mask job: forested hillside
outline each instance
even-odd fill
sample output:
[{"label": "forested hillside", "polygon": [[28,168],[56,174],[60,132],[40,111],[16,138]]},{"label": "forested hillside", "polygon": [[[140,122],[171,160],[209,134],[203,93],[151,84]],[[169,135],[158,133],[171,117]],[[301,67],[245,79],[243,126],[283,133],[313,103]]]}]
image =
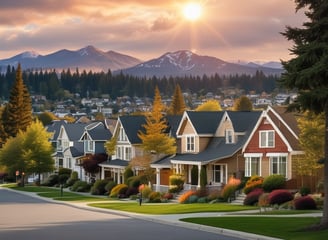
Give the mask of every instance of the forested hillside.
[{"label": "forested hillside", "polygon": [[[23,71],[23,79],[31,94],[37,94],[44,95],[51,100],[61,100],[64,96],[65,90],[71,93],[78,93],[82,97],[99,97],[103,94],[109,94],[110,98],[114,99],[120,96],[126,96],[153,97],[155,85],[157,85],[164,96],[172,96],[176,82],[180,85],[182,91],[189,91],[193,93],[202,93],[213,92],[215,95],[219,89],[231,87],[243,89],[247,92],[254,90],[259,93],[264,91],[270,93],[277,87],[276,83],[278,78],[277,76],[265,76],[262,72],[258,71],[255,76],[247,75],[220,76],[218,75],[209,76],[205,75],[201,76],[167,77],[159,78],[155,77],[151,78],[136,77],[122,74],[112,75],[111,71],[105,72],[91,72],[67,69],[58,74],[55,70],[49,71]],[[15,68],[8,66],[6,72],[0,75],[0,93],[3,98],[7,99],[9,95],[9,91],[15,79]]]}]

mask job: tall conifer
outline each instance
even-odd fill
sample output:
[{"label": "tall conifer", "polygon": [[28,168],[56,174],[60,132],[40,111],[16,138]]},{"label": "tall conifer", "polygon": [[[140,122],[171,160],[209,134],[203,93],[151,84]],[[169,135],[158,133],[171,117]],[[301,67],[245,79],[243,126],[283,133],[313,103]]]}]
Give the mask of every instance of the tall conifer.
[{"label": "tall conifer", "polygon": [[25,131],[27,127],[31,124],[32,120],[32,113],[31,100],[30,95],[26,86],[23,81],[21,68],[20,64],[18,64],[15,81],[10,93],[9,101],[5,107],[1,117],[2,126],[3,132],[1,137],[5,140],[9,137],[15,137],[20,130]]},{"label": "tall conifer", "polygon": [[175,87],[174,95],[173,96],[171,106],[170,104],[169,114],[174,115],[182,115],[185,110],[186,110],[186,106],[184,100],[181,90],[180,86],[178,83]]}]

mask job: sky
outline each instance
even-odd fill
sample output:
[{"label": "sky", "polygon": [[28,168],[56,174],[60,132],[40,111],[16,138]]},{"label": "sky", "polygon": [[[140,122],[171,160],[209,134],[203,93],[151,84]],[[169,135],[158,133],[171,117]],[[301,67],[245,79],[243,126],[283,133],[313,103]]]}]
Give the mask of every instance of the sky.
[{"label": "sky", "polygon": [[43,55],[52,53],[61,49],[76,50],[91,45],[103,51],[114,51],[132,56],[144,61],[159,57],[165,53],[180,50],[190,50],[200,55],[214,56],[226,61],[274,61],[287,60],[292,57],[289,50],[293,45],[280,34],[288,25],[293,27],[302,25],[307,19],[301,11],[296,13],[294,0],[195,0],[201,7],[201,14],[197,20],[189,20],[184,16],[183,9],[190,0],[170,1],[141,0],[137,1],[127,0],[29,0],[0,0],[0,59],[5,59],[26,51],[34,51]]}]

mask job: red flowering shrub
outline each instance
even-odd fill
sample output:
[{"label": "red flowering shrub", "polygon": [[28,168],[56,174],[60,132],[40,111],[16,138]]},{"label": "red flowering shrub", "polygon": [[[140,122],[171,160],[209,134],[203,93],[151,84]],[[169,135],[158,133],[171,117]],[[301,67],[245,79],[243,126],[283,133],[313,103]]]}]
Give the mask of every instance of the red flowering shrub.
[{"label": "red flowering shrub", "polygon": [[180,202],[178,203],[186,203],[188,200],[190,196],[195,195],[196,195],[196,192],[192,190],[190,190],[186,192],[180,196],[178,201]]},{"label": "red flowering shrub", "polygon": [[270,193],[268,197],[269,203],[269,204],[273,205],[274,204],[280,204],[293,200],[293,196],[292,193],[287,190],[281,189],[277,190],[275,190]]},{"label": "red flowering shrub", "polygon": [[244,188],[243,190],[245,194],[246,194],[250,193],[253,189],[257,188],[261,188],[263,183],[263,178],[259,176],[252,176],[246,183]]},{"label": "red flowering shrub", "polygon": [[308,196],[302,196],[304,197],[300,197],[294,200],[294,206],[296,210],[304,210],[317,209],[317,206],[315,201],[312,197]]},{"label": "red flowering shrub", "polygon": [[163,198],[168,200],[173,199],[173,194],[168,192],[164,194],[163,197]]},{"label": "red flowering shrub", "polygon": [[249,193],[247,195],[245,199],[244,200],[244,205],[254,205],[259,202],[259,197],[263,194],[263,190],[259,188],[257,188],[255,189]]}]

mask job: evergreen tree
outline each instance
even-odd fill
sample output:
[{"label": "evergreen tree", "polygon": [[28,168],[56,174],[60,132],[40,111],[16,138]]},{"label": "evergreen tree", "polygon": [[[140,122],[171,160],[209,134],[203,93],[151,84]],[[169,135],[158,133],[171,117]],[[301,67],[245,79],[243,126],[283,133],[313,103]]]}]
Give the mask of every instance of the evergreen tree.
[{"label": "evergreen tree", "polygon": [[170,106],[169,111],[168,113],[171,115],[182,115],[185,110],[186,110],[186,106],[184,100],[181,90],[179,83],[178,85],[177,83],[174,92],[174,94],[172,100],[172,102]]},{"label": "evergreen tree", "polygon": [[32,114],[31,99],[28,90],[23,81],[22,77],[22,73],[20,64],[19,63],[16,72],[16,78],[12,89],[10,95],[9,101],[5,108],[5,109],[2,115],[2,121],[4,132],[4,138],[6,139],[9,137],[14,137],[18,134],[19,130],[25,130],[31,124],[32,120]]},{"label": "evergreen tree", "polygon": [[146,116],[146,124],[143,125],[145,131],[139,131],[138,135],[142,142],[142,146],[145,151],[149,153],[164,154],[172,154],[176,153],[175,139],[169,136],[166,132],[168,127],[164,118],[163,113],[164,105],[163,105],[158,87],[156,85],[155,92],[152,112]]},{"label": "evergreen tree", "polygon": [[248,97],[243,95],[239,98],[235,100],[233,108],[234,111],[252,111],[253,107],[252,103]]},{"label": "evergreen tree", "polygon": [[320,227],[324,228],[328,228],[328,82],[327,78],[328,74],[328,69],[327,65],[328,59],[328,1],[324,0],[295,0],[296,4],[296,10],[305,9],[305,13],[308,18],[307,22],[303,23],[303,28],[292,27],[288,26],[283,34],[287,39],[294,42],[294,46],[290,51],[295,57],[287,61],[283,61],[282,63],[286,71],[282,76],[280,83],[285,87],[289,89],[294,89],[298,90],[298,96],[295,103],[289,109],[297,109],[303,111],[310,110],[317,114],[324,113],[325,117],[325,141],[324,179],[324,202],[323,217],[321,218]]}]

